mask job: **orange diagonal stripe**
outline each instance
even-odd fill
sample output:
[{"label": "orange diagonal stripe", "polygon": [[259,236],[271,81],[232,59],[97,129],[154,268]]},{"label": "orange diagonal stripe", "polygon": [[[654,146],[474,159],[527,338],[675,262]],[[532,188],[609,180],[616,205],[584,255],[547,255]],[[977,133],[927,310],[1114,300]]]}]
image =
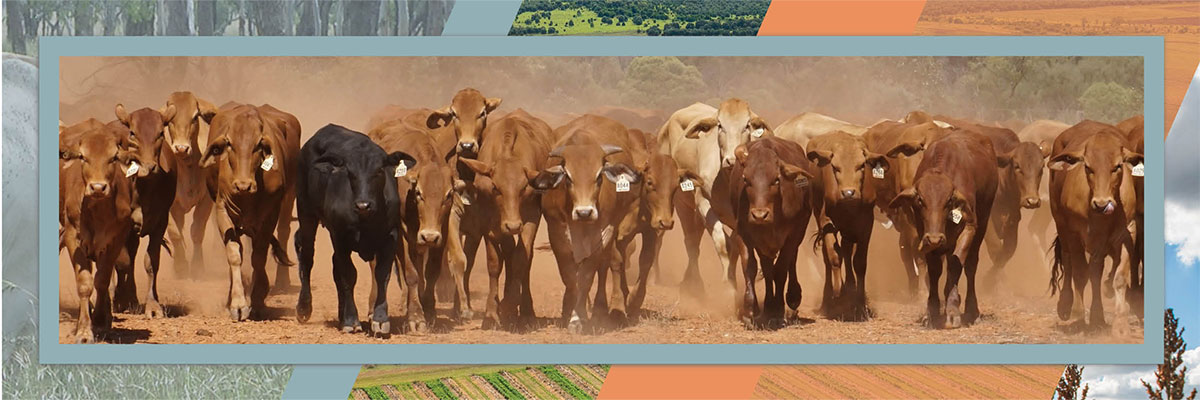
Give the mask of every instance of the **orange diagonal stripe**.
[{"label": "orange diagonal stripe", "polygon": [[757,35],[764,36],[809,35],[911,35],[925,4],[925,0],[775,0],[771,3]]},{"label": "orange diagonal stripe", "polygon": [[636,399],[748,399],[752,394],[762,370],[762,366],[621,366],[613,365],[610,370],[597,397],[601,400]]}]

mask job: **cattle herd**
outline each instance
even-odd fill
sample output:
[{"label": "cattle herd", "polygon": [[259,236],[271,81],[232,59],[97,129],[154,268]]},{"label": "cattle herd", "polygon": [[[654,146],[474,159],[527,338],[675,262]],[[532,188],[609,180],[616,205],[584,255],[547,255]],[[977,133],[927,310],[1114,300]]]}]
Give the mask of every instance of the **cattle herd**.
[{"label": "cattle herd", "polygon": [[[163,249],[171,254],[177,273],[205,265],[200,245],[210,218],[215,222],[229,268],[228,312],[235,321],[261,317],[271,291],[266,270],[269,256],[276,262],[276,286],[289,287],[291,223],[298,222],[293,242],[301,287],[295,313],[300,324],[310,320],[313,300],[310,284],[318,226],[325,226],[334,251],[330,265],[337,291],[338,324],[345,333],[363,331],[353,293],[358,274],[352,255],[370,264],[369,334],[391,335],[387,288],[394,274],[404,295],[406,332],[423,331],[436,315],[438,281],[453,283],[451,318],[474,319],[468,278],[481,243],[485,248],[488,284],[482,318],[484,329],[523,329],[534,323],[533,298],[529,280],[537,231],[544,223],[564,287],[560,324],[572,333],[595,332],[637,320],[665,233],[679,218],[689,259],[681,289],[703,297],[697,258],[703,233],[711,236],[740,320],[749,328],[777,328],[795,316],[802,298],[796,263],[802,247],[825,265],[821,309],[826,318],[853,322],[871,319],[865,284],[871,234],[876,224],[899,232],[900,267],[907,271],[909,293],[928,293],[925,324],[936,329],[971,325],[981,314],[975,279],[984,242],[993,265],[983,279],[995,282],[1016,249],[1022,209],[1034,209],[1033,231],[1055,225],[1056,239],[1033,238],[1053,257],[1050,284],[1060,319],[1093,327],[1128,328],[1137,318],[1129,303],[1141,304],[1143,125],[1140,115],[1115,126],[1088,120],[1072,125],[1039,120],[1019,130],[917,111],[866,127],[807,112],[772,127],[743,100],[729,99],[714,107],[700,102],[672,113],[657,132],[644,132],[602,115],[584,114],[557,128],[523,110],[499,113],[500,100],[468,88],[460,91],[442,108],[409,110],[374,119],[366,134],[330,123],[302,143],[299,119],[271,106],[228,103],[218,107],[187,92],[174,92],[162,107],[128,111],[118,103],[112,123],[92,119],[60,127],[60,245],[72,263],[80,303],[74,340],[89,343],[112,325],[114,311],[144,312],[149,317],[163,317],[156,281]],[[148,285],[140,303],[132,268],[143,236]],[[249,238],[251,274],[248,290],[242,279],[243,238]],[[183,238],[184,214],[194,212],[190,243]],[[635,277],[625,276],[635,248],[640,249]],[[1103,298],[1112,297],[1116,308],[1106,321]],[[1089,288],[1091,303],[1085,311],[1084,291]],[[965,300],[958,287],[965,272]]]}]

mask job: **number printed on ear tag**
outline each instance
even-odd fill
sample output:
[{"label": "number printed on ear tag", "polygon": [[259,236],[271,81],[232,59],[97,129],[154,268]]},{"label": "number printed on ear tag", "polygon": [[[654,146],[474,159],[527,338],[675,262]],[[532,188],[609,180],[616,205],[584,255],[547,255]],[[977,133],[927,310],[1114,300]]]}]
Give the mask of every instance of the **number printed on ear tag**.
[{"label": "number printed on ear tag", "polygon": [[685,180],[680,183],[680,187],[682,191],[688,192],[693,191],[695,187],[694,188],[694,183],[689,179],[690,180]]},{"label": "number printed on ear tag", "polygon": [[394,177],[403,177],[407,175],[408,169],[406,165],[402,162],[397,165],[397,166],[394,173]]},{"label": "number printed on ear tag", "polygon": [[138,173],[140,169],[139,164],[135,161],[131,161],[128,167],[125,172],[125,177],[131,177]]},{"label": "number printed on ear tag", "polygon": [[1144,164],[1142,163],[1138,163],[1131,168],[1132,176],[1139,177],[1143,177],[1144,175]]},{"label": "number printed on ear tag", "polygon": [[618,179],[615,183],[616,187],[616,192],[621,193],[630,191],[630,184],[629,179],[622,175]]},{"label": "number printed on ear tag", "polygon": [[271,155],[262,161],[261,166],[262,170],[266,171],[270,171],[273,167],[275,160],[273,155]]},{"label": "number printed on ear tag", "polygon": [[955,224],[959,224],[961,222],[963,215],[961,210],[957,208],[953,209],[952,209],[950,214],[952,222]]},{"label": "number printed on ear tag", "polygon": [[872,168],[872,176],[877,179],[883,179],[885,176],[885,171],[883,167],[878,165]]},{"label": "number printed on ear tag", "polygon": [[754,138],[758,138],[762,137],[764,133],[764,129],[763,128],[759,128],[753,131],[752,130],[752,135]]}]

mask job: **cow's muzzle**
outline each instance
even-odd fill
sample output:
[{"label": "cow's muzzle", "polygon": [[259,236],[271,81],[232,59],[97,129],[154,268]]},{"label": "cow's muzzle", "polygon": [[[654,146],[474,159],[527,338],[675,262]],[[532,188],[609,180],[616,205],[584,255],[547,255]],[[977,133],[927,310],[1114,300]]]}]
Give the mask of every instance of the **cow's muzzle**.
[{"label": "cow's muzzle", "polygon": [[428,246],[430,245],[437,246],[441,245],[442,241],[442,236],[439,231],[431,230],[421,230],[417,236],[417,245]]},{"label": "cow's muzzle", "polygon": [[510,235],[516,235],[520,233],[522,225],[522,222],[518,220],[514,221],[504,221],[501,225],[503,233]]},{"label": "cow's muzzle", "polygon": [[1099,213],[1106,215],[1112,214],[1115,210],[1115,202],[1111,199],[1093,199],[1092,204],[1093,210]]},{"label": "cow's muzzle", "polygon": [[256,186],[256,182],[253,180],[237,180],[232,183],[232,185],[236,193],[255,193],[257,189]]},{"label": "cow's muzzle", "polygon": [[187,144],[175,144],[172,148],[175,153],[182,156],[186,155],[190,152],[191,146]]},{"label": "cow's muzzle", "polygon": [[361,216],[365,216],[370,214],[373,208],[371,202],[364,201],[360,201],[355,203],[355,211]]},{"label": "cow's muzzle", "polygon": [[111,186],[106,182],[89,182],[85,189],[86,194],[91,197],[97,198],[101,198],[105,197],[109,194]]},{"label": "cow's muzzle", "polygon": [[595,221],[598,217],[598,212],[594,206],[581,206],[573,208],[572,219],[579,221]]},{"label": "cow's muzzle", "polygon": [[655,229],[664,231],[673,229],[674,223],[674,219],[659,218],[654,220],[652,227]]},{"label": "cow's muzzle", "polygon": [[737,159],[733,156],[727,156],[722,158],[722,167],[725,168],[729,168],[733,166]]},{"label": "cow's muzzle", "polygon": [[941,247],[945,244],[946,240],[945,234],[941,233],[926,233],[923,237],[919,249],[920,252],[925,253]]},{"label": "cow's muzzle", "polygon": [[468,142],[464,141],[458,143],[458,152],[462,155],[467,156],[476,155],[478,151],[478,146],[476,142]]},{"label": "cow's muzzle", "polygon": [[1027,209],[1036,209],[1040,207],[1040,198],[1036,197],[1028,197],[1022,200],[1021,206]]},{"label": "cow's muzzle", "polygon": [[843,200],[851,200],[859,198],[859,193],[857,189],[851,188],[847,188],[840,191],[840,194]]},{"label": "cow's muzzle", "polygon": [[766,208],[753,208],[749,210],[751,222],[759,224],[768,223],[772,221],[771,210]]}]

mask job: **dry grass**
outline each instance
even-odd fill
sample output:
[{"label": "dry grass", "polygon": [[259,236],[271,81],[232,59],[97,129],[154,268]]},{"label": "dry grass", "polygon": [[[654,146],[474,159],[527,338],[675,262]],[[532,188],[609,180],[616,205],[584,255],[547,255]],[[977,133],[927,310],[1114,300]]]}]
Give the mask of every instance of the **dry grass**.
[{"label": "dry grass", "polygon": [[878,399],[905,398],[909,399],[974,398],[1001,398],[1042,399],[1051,397],[1062,370],[1061,366],[879,366],[771,366],[765,367],[753,394],[756,399],[771,398]]}]

